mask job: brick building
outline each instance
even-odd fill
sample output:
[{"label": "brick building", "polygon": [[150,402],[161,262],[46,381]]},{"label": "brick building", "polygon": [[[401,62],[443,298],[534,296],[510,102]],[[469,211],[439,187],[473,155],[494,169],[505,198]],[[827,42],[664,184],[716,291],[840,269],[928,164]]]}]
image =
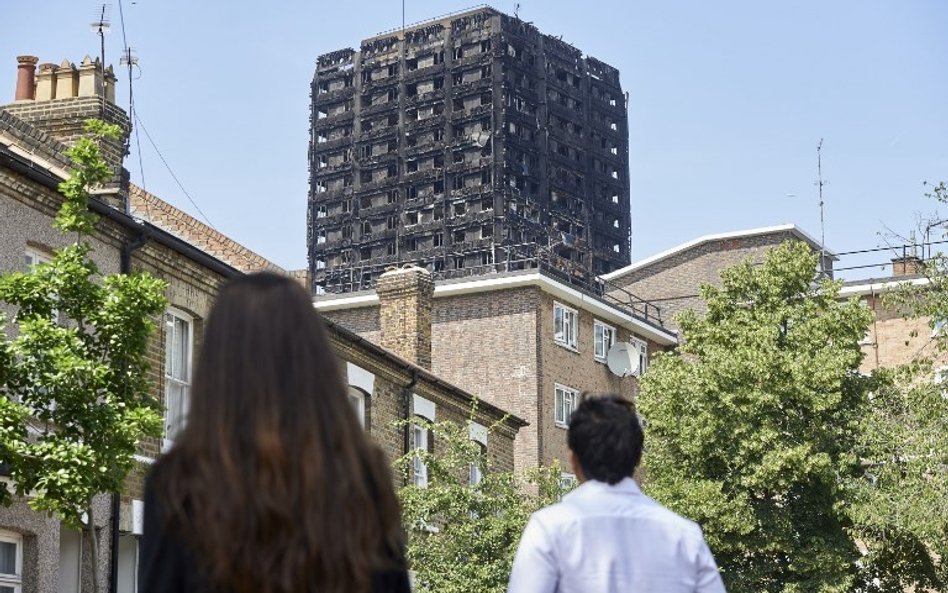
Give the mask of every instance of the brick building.
[{"label": "brick building", "polygon": [[[91,255],[103,274],[145,270],[166,281],[169,306],[150,345],[153,392],[167,408],[165,437],[144,442],[137,457],[139,464],[119,496],[98,496],[95,510],[101,591],[133,593],[136,589],[138,537],[141,532],[143,475],[181,427],[188,402],[192,364],[201,347],[202,326],[224,281],[248,272],[265,269],[283,273],[278,266],[129,182],[121,163],[125,141],[108,146],[105,154],[115,167],[115,182],[97,193],[89,207],[100,217],[95,235],[89,238],[95,249]],[[87,58],[77,70],[66,62],[54,69],[44,64],[36,74],[36,58],[22,56],[19,65],[16,102],[0,107],[0,272],[19,270],[46,259],[70,240],[51,227],[62,200],[57,188],[72,165],[63,154],[86,118],[100,117],[119,123],[127,133],[127,116],[115,104],[109,88],[110,72]],[[410,450],[409,429],[392,429],[395,421],[416,415],[467,422],[473,396],[417,365],[368,342],[340,326],[329,323],[330,340],[350,382],[350,396],[365,425],[393,458]],[[5,557],[15,558],[15,570],[0,573],[0,587],[30,593],[92,591],[90,549],[86,536],[63,527],[58,519],[33,512],[22,499],[0,510],[0,544]],[[481,443],[496,468],[513,467],[513,438],[524,422],[493,406],[482,405],[470,425],[471,438]],[[47,74],[65,72],[64,82]],[[47,89],[56,79],[54,92]]]},{"label": "brick building", "polygon": [[489,8],[477,8],[362,40],[359,51],[347,48],[319,56],[312,86],[308,236],[310,268],[317,291],[344,292],[368,289],[388,265],[411,261],[445,278],[547,266],[586,280],[630,263],[630,227],[627,109],[617,70],[525,22]]},{"label": "brick building", "polygon": [[[628,299],[630,295],[660,307],[666,327],[677,328],[674,317],[678,312],[688,309],[704,309],[699,292],[701,284],[720,285],[720,271],[748,259],[757,262],[762,261],[768,249],[789,240],[799,240],[808,244],[817,252],[821,251],[820,243],[794,224],[776,226],[702,236],[604,275],[600,278],[606,282],[606,292],[615,298]],[[836,259],[832,252],[826,251],[824,268],[831,277],[833,263]]]},{"label": "brick building", "polygon": [[[703,236],[603,276],[607,290],[625,298],[630,293],[661,306],[666,324],[674,328],[674,314],[687,309],[704,310],[698,289],[705,283],[719,285],[721,270],[749,259],[760,263],[768,249],[788,240],[802,240],[820,252],[820,243],[795,225],[788,224],[719,234]],[[884,295],[905,283],[927,286],[928,281],[922,273],[923,261],[911,256],[904,256],[891,260],[891,277],[854,280],[845,282],[839,293],[841,299],[858,298],[873,312],[873,321],[861,345],[865,354],[860,371],[868,373],[877,368],[890,368],[924,358],[932,358],[940,373],[948,366],[948,354],[937,352],[930,319],[909,317],[907,310],[901,310],[884,301]],[[825,270],[832,277],[836,254],[826,251]]]},{"label": "brick building", "polygon": [[873,319],[865,337],[860,344],[865,355],[860,370],[865,374],[879,368],[890,368],[928,358],[935,364],[935,379],[943,382],[948,365],[948,353],[939,350],[935,337],[947,327],[944,321],[932,322],[932,318],[912,316],[907,308],[900,308],[885,300],[886,294],[896,290],[906,283],[922,287],[929,286],[930,282],[923,272],[923,261],[910,255],[892,259],[890,278],[874,278],[845,282],[839,294],[844,298],[857,298],[873,312]]},{"label": "brick building", "polygon": [[[540,269],[437,282],[431,290],[431,323],[423,320],[414,326],[431,335],[431,367],[434,372],[492,404],[508,410],[530,423],[518,433],[515,445],[515,466],[520,470],[558,460],[566,467],[565,425],[580,393],[587,391],[615,391],[634,398],[638,376],[619,377],[610,372],[604,360],[609,349],[616,342],[630,342],[638,352],[641,360],[639,373],[646,369],[650,355],[676,345],[676,334],[662,326],[653,307],[650,317],[575,287]],[[328,318],[371,341],[386,344],[383,328],[389,315],[403,315],[414,295],[393,299],[386,294],[388,288],[380,280],[378,293],[363,291],[342,295],[316,295],[314,305]]]}]

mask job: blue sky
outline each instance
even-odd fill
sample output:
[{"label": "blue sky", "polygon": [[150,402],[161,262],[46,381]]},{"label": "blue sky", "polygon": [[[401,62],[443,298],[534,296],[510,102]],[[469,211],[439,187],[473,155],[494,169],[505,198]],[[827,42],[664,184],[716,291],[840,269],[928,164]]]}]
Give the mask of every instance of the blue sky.
[{"label": "blue sky", "polygon": [[[880,246],[886,226],[906,234],[915,226],[916,214],[934,211],[934,204],[924,198],[923,181],[948,180],[948,3],[943,0],[831,0],[608,1],[520,0],[520,17],[620,69],[623,87],[629,93],[630,149],[634,260],[645,257],[701,235],[792,222],[818,237],[820,232],[815,180],[817,142],[823,137],[827,245],[841,252]],[[188,192],[216,228],[286,268],[306,266],[305,231],[309,89],[316,56],[401,24],[400,0],[244,2],[215,0],[123,0],[127,36],[141,63],[134,94],[142,122]],[[98,53],[98,38],[88,29],[98,4],[84,0],[3,0],[0,15],[5,24],[0,44],[2,102],[12,100],[17,54],[32,54],[52,63]],[[142,135],[141,147],[146,189],[189,212],[198,215]],[[469,1],[405,0],[408,23],[469,7]],[[116,62],[122,48],[118,0],[112,0],[113,33],[107,37],[107,61]],[[134,148],[127,165],[136,184],[142,178]],[[127,106],[127,78],[120,76],[118,102]],[[504,0],[492,6],[512,14],[516,2]]]}]

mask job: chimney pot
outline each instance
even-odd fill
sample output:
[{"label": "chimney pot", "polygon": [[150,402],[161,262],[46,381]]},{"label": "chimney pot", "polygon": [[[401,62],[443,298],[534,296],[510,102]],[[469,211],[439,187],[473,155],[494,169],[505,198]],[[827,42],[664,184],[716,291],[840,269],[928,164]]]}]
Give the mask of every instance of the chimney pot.
[{"label": "chimney pot", "polygon": [[56,90],[56,82],[57,80],[56,73],[59,67],[55,64],[51,63],[44,63],[39,65],[38,73],[36,75],[36,88],[35,101],[50,101],[55,98]]},{"label": "chimney pot", "polygon": [[35,74],[38,57],[29,55],[17,56],[18,65],[17,78],[15,94],[15,101],[30,101],[35,99]]},{"label": "chimney pot", "polygon": [[54,99],[72,98],[78,96],[78,72],[75,66],[65,58],[56,71],[56,86]]}]

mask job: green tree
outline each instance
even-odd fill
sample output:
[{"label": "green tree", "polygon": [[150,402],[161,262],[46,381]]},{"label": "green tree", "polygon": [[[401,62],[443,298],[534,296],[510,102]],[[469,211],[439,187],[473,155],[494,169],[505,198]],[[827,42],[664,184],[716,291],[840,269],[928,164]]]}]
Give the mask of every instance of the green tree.
[{"label": "green tree", "polygon": [[858,343],[869,325],[870,312],[856,301],[839,302],[837,283],[815,279],[818,256],[805,243],[793,242],[770,249],[762,265],[745,262],[722,272],[722,285],[701,287],[708,313],[685,312],[678,318],[684,341],[678,353],[659,355],[644,378],[637,405],[647,424],[645,464],[645,491],[678,512],[701,523],[730,592],[844,592],[857,588],[859,551],[852,535],[847,507],[852,495],[848,479],[859,474],[859,460],[855,454],[861,412],[865,409],[866,380],[857,373],[862,356]]},{"label": "green tree", "polygon": [[[92,544],[93,566],[97,555],[92,499],[99,493],[118,492],[134,463],[133,457],[142,438],[161,434],[160,405],[149,395],[146,354],[148,340],[165,305],[164,283],[146,274],[100,276],[90,256],[92,247],[86,238],[95,230],[97,217],[89,210],[90,191],[111,179],[111,172],[100,151],[101,140],[118,137],[118,127],[93,119],[84,126],[87,134],[66,152],[75,165],[69,178],[58,187],[64,199],[54,227],[75,237],[75,242],[56,251],[51,261],[25,271],[0,275],[0,301],[13,306],[16,312],[11,329],[0,318],[0,444],[0,457],[9,466],[13,492],[0,483],[0,497],[9,505],[13,494],[26,497],[32,509],[57,515],[68,525],[78,528],[86,524]],[[93,569],[93,581],[98,591],[97,571]]]},{"label": "green tree", "polygon": [[[437,444],[437,454],[416,450],[394,461],[395,469],[407,478],[411,476],[412,465],[416,457],[420,458],[428,467],[428,485],[421,488],[410,483],[399,490],[404,524],[409,534],[408,559],[415,576],[415,590],[422,593],[503,593],[506,589],[514,557],[522,532],[531,513],[558,500],[565,491],[558,465],[533,469],[525,475],[493,470],[478,444],[471,440],[467,427],[448,421],[434,423],[415,418],[412,423],[421,425],[429,430]],[[478,484],[470,485],[470,469],[472,465],[479,467],[483,476]]]},{"label": "green tree", "polygon": [[[917,590],[948,590],[948,505],[948,398],[945,381],[936,379],[937,360],[948,350],[948,333],[943,322],[948,319],[948,260],[942,252],[928,257],[921,270],[928,283],[906,283],[883,297],[885,308],[907,318],[927,320],[934,348],[925,348],[909,363],[897,368],[874,372],[868,411],[862,419],[858,449],[864,472],[852,485],[857,492],[851,510],[861,544],[867,553],[862,562],[869,574],[867,590],[893,592],[913,587]],[[946,220],[937,213],[920,228],[922,236],[930,237],[933,231],[946,235]],[[948,186],[943,182],[933,185],[928,197],[940,205],[948,202]]]},{"label": "green tree", "polygon": [[948,584],[948,534],[948,400],[941,386],[932,381],[932,366],[929,361],[919,361],[894,369],[883,369],[875,372],[867,410],[861,421],[857,450],[863,472],[852,481],[853,497],[849,511],[860,546],[866,553],[860,564],[866,572],[864,591],[900,593],[906,590],[927,591],[945,591]]}]

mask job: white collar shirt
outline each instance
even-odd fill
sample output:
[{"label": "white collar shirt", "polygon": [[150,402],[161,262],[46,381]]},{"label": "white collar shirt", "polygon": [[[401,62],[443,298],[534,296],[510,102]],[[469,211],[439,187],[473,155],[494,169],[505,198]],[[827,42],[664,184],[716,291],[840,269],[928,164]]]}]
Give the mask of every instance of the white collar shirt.
[{"label": "white collar shirt", "polygon": [[507,593],[724,593],[725,589],[715,562],[698,525],[673,513],[642,493],[633,479],[627,478],[615,485],[589,480],[564,497],[561,502],[534,513],[524,531],[514,562]]}]

